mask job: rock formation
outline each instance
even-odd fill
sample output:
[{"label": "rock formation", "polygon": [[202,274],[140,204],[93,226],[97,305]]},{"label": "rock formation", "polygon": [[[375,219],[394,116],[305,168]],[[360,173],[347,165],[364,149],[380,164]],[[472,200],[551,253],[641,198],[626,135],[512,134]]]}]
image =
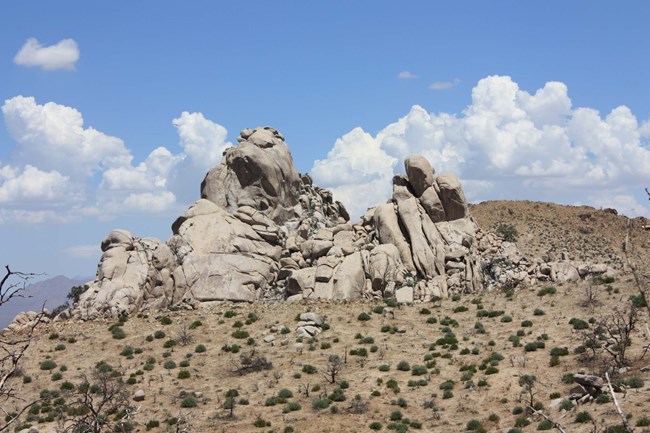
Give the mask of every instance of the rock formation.
[{"label": "rock formation", "polygon": [[504,242],[494,234],[482,232],[470,215],[461,184],[455,175],[446,173],[436,176],[434,168],[420,155],[405,159],[405,176],[394,176],[392,199],[370,210],[356,223],[351,223],[345,207],[334,200],[330,192],[314,185],[309,175],[298,175],[283,136],[276,130],[266,127],[242,130],[237,146],[225,150],[221,163],[209,171],[201,185],[201,198],[172,224],[173,235],[164,243],[156,239],[136,237],[124,230],[113,230],[102,243],[103,252],[95,280],[68,313],[73,317],[87,319],[105,315],[117,315],[181,304],[192,306],[209,301],[255,301],[265,299],[333,299],[378,298],[395,297],[401,302],[424,301],[454,293],[473,293],[485,287],[507,284],[534,284],[539,281],[569,281],[593,273],[607,273],[607,268],[582,267],[568,262],[549,263],[522,258],[514,244]]}]

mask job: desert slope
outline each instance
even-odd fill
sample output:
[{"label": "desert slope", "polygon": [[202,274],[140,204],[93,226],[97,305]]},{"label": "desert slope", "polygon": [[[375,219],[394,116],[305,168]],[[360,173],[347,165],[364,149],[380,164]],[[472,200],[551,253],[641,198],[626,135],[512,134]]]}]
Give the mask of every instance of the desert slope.
[{"label": "desert slope", "polygon": [[524,201],[487,201],[477,204],[470,204],[470,211],[480,227],[486,230],[493,229],[500,223],[513,225],[519,233],[517,245],[522,253],[531,257],[553,256],[558,258],[562,252],[567,252],[571,259],[596,262],[601,261],[618,267],[622,266],[624,260],[623,247],[628,231],[628,224],[630,229],[630,257],[646,261],[650,244],[650,232],[642,228],[646,223],[646,218],[640,217],[631,219],[608,210],[600,210],[587,206],[570,206],[544,202]]}]

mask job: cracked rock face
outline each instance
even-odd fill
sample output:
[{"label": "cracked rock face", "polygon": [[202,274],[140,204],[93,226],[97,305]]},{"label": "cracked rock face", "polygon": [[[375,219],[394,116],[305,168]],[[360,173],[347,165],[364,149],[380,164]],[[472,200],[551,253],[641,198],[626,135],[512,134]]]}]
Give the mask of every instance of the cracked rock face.
[{"label": "cracked rock face", "polygon": [[293,208],[298,202],[299,196],[300,177],[293,163],[291,155],[282,135],[272,127],[243,130],[239,138],[239,145],[226,150],[221,164],[210,170],[201,185],[201,197],[213,202],[230,213],[235,213],[241,206],[249,206],[263,213],[277,223],[281,224],[294,215]]},{"label": "cracked rock face", "polygon": [[405,159],[405,175],[394,176],[392,199],[369,210],[357,223],[351,223],[345,207],[333,199],[332,193],[313,184],[311,177],[297,173],[283,135],[271,127],[243,129],[236,146],[226,150],[220,164],[209,171],[201,185],[201,197],[172,223],[172,237],[165,242],[149,238],[139,238],[124,230],[114,230],[101,242],[102,254],[95,281],[66,315],[84,319],[125,314],[174,305],[199,306],[201,302],[220,301],[253,302],[266,299],[297,301],[304,299],[343,299],[396,297],[399,302],[425,301],[458,293],[469,293],[503,284],[531,285],[541,281],[569,281],[610,272],[606,266],[573,263],[567,260],[551,263],[522,257],[514,244],[503,241],[494,234],[482,232],[470,215],[461,184],[455,175],[444,173],[437,176],[429,161],[419,155]]}]

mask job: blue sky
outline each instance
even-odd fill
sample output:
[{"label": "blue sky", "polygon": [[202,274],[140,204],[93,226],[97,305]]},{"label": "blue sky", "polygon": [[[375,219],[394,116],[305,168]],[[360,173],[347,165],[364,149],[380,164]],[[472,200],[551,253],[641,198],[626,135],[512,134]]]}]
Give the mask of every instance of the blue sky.
[{"label": "blue sky", "polygon": [[628,215],[648,215],[643,187],[650,184],[650,87],[647,80],[650,67],[650,3],[644,1],[616,2],[588,1],[403,1],[311,2],[277,1],[4,2],[0,9],[0,99],[3,120],[0,130],[0,264],[25,271],[72,275],[94,275],[101,239],[113,228],[126,228],[139,236],[169,237],[171,221],[198,196],[200,179],[242,128],[269,124],[284,133],[299,171],[312,173],[318,183],[331,188],[357,214],[386,199],[393,173],[401,172],[404,155],[422,152],[439,172],[452,170],[460,176],[470,200],[531,199],[617,208]]}]

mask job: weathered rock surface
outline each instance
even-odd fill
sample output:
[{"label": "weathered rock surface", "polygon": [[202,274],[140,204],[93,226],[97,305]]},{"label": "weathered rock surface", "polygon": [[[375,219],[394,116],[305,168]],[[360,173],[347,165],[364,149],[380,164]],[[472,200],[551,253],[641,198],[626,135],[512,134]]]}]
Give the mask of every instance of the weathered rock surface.
[{"label": "weathered rock surface", "polygon": [[[226,150],[221,163],[209,171],[201,186],[201,197],[172,224],[173,235],[164,243],[156,239],[139,238],[124,230],[114,230],[102,242],[102,256],[95,281],[68,313],[73,317],[86,319],[106,315],[112,316],[179,304],[195,307],[204,301],[237,301],[252,302],[263,299],[286,299],[293,302],[305,299],[342,299],[395,297],[401,302],[417,302],[504,285],[531,285],[546,281],[567,282],[612,272],[607,266],[572,262],[565,257],[558,261],[523,258],[515,244],[504,241],[495,234],[481,231],[470,215],[461,184],[454,174],[437,175],[428,160],[420,156],[412,156],[405,159],[405,174],[393,178],[393,195],[389,201],[369,210],[357,223],[351,223],[344,205],[333,200],[332,193],[314,185],[310,175],[298,175],[283,136],[276,130],[266,127],[243,130],[235,147]],[[310,322],[299,331],[307,336],[315,332]]]},{"label": "weathered rock surface", "polygon": [[50,319],[47,317],[48,311],[44,310],[45,315],[32,311],[22,312],[16,315],[12,321],[7,327],[6,330],[16,332],[21,332],[26,331],[40,323],[49,323]]},{"label": "weathered rock surface", "polygon": [[284,142],[284,137],[272,127],[244,129],[238,139],[240,145],[226,150],[221,164],[210,170],[201,185],[201,197],[215,203],[220,207],[234,214],[241,206],[248,206],[261,210],[276,222],[281,223],[294,215],[292,207],[298,202],[299,195],[300,177],[294,166],[288,147]]}]

